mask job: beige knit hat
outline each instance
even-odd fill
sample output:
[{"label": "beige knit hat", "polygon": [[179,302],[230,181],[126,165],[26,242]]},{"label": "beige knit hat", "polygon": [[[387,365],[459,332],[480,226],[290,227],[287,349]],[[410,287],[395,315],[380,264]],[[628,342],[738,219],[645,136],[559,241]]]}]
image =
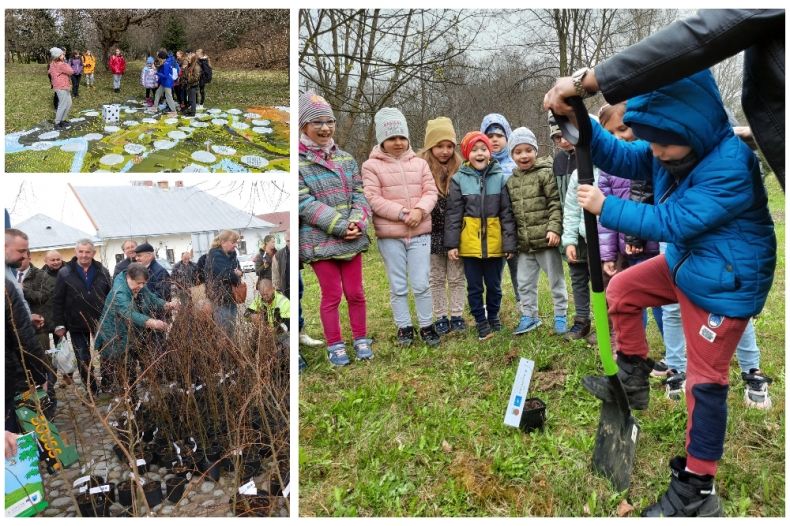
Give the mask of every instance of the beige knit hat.
[{"label": "beige knit hat", "polygon": [[451,119],[444,117],[438,117],[435,119],[429,120],[426,125],[426,129],[424,145],[424,151],[432,148],[441,142],[447,140],[453,143],[453,145],[457,145],[457,140],[455,131]]}]

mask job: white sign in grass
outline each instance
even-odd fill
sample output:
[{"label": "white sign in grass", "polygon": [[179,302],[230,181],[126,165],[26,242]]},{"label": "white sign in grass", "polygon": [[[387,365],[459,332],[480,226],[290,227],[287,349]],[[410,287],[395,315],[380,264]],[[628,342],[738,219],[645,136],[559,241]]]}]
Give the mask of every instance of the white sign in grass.
[{"label": "white sign in grass", "polygon": [[521,358],[519,364],[504,419],[504,424],[513,427],[519,427],[524,408],[524,404],[526,399],[531,379],[534,369],[534,361],[523,358]]}]

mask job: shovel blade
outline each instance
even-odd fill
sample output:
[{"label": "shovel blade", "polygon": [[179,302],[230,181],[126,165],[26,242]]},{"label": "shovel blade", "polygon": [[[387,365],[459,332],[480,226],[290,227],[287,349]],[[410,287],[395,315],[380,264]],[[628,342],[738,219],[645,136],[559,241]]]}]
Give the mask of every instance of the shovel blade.
[{"label": "shovel blade", "polygon": [[609,402],[604,401],[602,406],[593,455],[593,469],[610,480],[616,491],[623,491],[629,487],[635,454],[637,441],[640,429],[633,416],[628,412],[624,412],[618,403],[614,400]]}]

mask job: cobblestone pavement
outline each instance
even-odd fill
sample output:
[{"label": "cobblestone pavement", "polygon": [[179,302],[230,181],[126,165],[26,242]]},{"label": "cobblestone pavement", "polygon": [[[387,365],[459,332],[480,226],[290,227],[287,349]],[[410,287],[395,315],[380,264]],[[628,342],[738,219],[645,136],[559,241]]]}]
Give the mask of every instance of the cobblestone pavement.
[{"label": "cobblestone pavement", "polygon": [[[80,516],[72,483],[81,476],[80,467],[92,461],[96,463],[90,470],[95,474],[102,476],[109,482],[119,483],[129,479],[130,469],[119,461],[112,448],[114,444],[109,435],[87,408],[78,398],[77,391],[84,392],[78,379],[73,385],[66,387],[59,382],[56,388],[58,407],[54,422],[67,443],[76,445],[80,455],[80,461],[59,473],[49,474],[42,462],[41,469],[45,490],[45,497],[50,506],[41,514],[48,517],[69,517]],[[195,475],[189,482],[180,501],[173,503],[165,499],[149,511],[143,499],[138,499],[138,516],[165,517],[211,517],[234,516],[229,501],[240,485],[234,472],[223,471],[219,481],[213,482]],[[257,489],[269,491],[269,479],[275,468],[272,457],[265,460],[265,468],[262,474],[254,478]],[[164,481],[171,476],[165,467],[157,466],[142,476],[147,480],[160,481],[164,495],[165,487]],[[272,506],[272,516],[288,516],[286,499],[279,496]],[[110,516],[119,516],[124,514],[125,509],[117,502],[110,507]]]}]

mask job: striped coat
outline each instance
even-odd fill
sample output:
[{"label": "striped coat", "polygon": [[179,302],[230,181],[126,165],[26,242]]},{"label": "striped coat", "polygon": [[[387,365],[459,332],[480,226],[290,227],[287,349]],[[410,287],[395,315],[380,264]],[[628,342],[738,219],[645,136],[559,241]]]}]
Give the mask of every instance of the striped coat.
[{"label": "striped coat", "polygon": [[[351,155],[335,146],[329,159],[299,143],[299,252],[301,263],[307,263],[329,259],[351,259],[357,254],[367,250],[369,243],[367,224],[371,211],[363,192],[363,184],[358,165]],[[364,234],[353,241],[343,240],[348,227],[351,222],[357,223]]]}]

